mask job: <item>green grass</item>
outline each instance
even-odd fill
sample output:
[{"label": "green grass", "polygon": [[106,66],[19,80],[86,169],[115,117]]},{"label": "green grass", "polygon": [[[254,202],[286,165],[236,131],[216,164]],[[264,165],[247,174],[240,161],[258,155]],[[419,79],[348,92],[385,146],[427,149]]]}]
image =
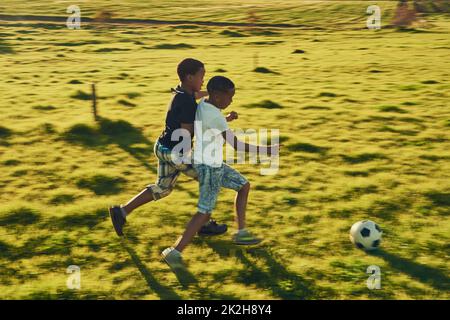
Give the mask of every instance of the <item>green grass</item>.
[{"label": "green grass", "polygon": [[[236,0],[226,4],[196,0],[183,5],[183,16],[170,1],[100,1],[80,3],[84,17],[93,17],[98,10],[109,10],[118,18],[231,22],[248,22],[249,11],[254,11],[259,23],[290,23],[304,26],[295,28],[183,25],[83,25],[82,30],[68,30],[64,25],[42,22],[1,22],[0,64],[9,67],[2,70],[2,120],[0,136],[0,299],[431,299],[449,299],[449,244],[450,114],[448,110],[448,68],[450,20],[444,14],[424,17],[432,24],[426,29],[416,26],[407,31],[384,27],[378,31],[365,30],[367,1],[312,2],[251,0],[244,5]],[[252,248],[238,248],[229,241],[234,230],[233,190],[222,190],[213,218],[229,224],[229,233],[217,238],[196,238],[184,253],[189,272],[175,275],[160,259],[160,252],[176,240],[195,211],[198,194],[198,183],[182,176],[170,197],[137,209],[128,217],[125,239],[117,239],[109,220],[107,206],[124,203],[155,181],[158,168],[152,145],[162,131],[172,87],[178,83],[176,64],[185,57],[197,57],[206,64],[205,83],[212,76],[222,72],[236,83],[236,94],[229,109],[239,112],[239,119],[229,124],[233,128],[277,128],[282,146],[279,173],[274,176],[261,176],[258,170],[266,165],[233,165],[252,182],[247,214],[248,228],[266,239],[262,245]],[[385,231],[380,251],[369,255],[352,247],[347,234],[354,221],[373,218]],[[65,15],[65,3],[12,0],[0,4],[2,14]],[[382,273],[382,290],[367,290],[367,266],[379,265]],[[81,291],[66,288],[68,265],[81,267]],[[90,83],[97,83],[99,121],[93,121]],[[396,5],[395,1],[382,3],[383,23],[389,23]]]}]

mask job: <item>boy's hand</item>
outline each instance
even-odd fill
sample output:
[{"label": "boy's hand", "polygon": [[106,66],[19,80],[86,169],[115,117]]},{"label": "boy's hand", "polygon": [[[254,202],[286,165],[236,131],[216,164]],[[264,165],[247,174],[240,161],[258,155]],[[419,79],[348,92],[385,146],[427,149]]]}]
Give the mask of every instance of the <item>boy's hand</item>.
[{"label": "boy's hand", "polygon": [[234,121],[232,120],[238,119],[238,113],[234,111],[230,112],[226,117],[226,121],[229,122]]}]

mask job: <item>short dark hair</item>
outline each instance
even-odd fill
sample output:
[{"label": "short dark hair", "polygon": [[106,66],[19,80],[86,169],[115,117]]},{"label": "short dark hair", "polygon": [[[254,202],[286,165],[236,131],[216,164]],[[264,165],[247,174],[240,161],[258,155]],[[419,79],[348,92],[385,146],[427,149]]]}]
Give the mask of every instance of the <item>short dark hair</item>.
[{"label": "short dark hair", "polygon": [[223,76],[214,76],[208,81],[207,88],[208,93],[217,92],[217,91],[222,92],[227,92],[227,91],[235,88],[235,86],[233,82],[228,78]]},{"label": "short dark hair", "polygon": [[200,61],[195,59],[189,58],[182,60],[178,65],[177,70],[177,71],[180,81],[184,81],[187,75],[194,75],[202,68],[204,68],[204,64]]}]

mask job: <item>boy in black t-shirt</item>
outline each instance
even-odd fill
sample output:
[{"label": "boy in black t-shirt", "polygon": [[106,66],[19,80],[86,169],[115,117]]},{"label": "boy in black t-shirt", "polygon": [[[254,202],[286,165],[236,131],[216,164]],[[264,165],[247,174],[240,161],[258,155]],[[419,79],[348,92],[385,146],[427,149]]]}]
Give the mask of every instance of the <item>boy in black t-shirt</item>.
[{"label": "boy in black t-shirt", "polygon": [[[171,140],[177,135],[171,136],[178,129],[186,129],[190,134],[191,142],[194,135],[194,124],[197,105],[196,99],[208,94],[200,91],[203,84],[203,80],[205,73],[204,64],[197,60],[188,58],[184,60],[178,65],[177,71],[181,84],[175,89],[171,89],[174,94],[169,106],[166,118],[164,130],[155,144],[154,149],[155,154],[158,160],[158,178],[155,184],[149,185],[125,205],[115,206],[110,207],[109,211],[112,222],[116,232],[119,236],[123,235],[123,227],[126,222],[126,217],[135,209],[151,201],[155,201],[167,196],[171,193],[179,175],[183,173],[197,180],[197,174],[191,164],[179,164],[174,162],[172,156],[172,150],[182,139]],[[210,220],[199,231],[199,235],[217,235],[225,233],[227,229],[226,224],[217,224],[214,220]],[[236,114],[232,113],[227,118],[228,122],[236,119]]]}]

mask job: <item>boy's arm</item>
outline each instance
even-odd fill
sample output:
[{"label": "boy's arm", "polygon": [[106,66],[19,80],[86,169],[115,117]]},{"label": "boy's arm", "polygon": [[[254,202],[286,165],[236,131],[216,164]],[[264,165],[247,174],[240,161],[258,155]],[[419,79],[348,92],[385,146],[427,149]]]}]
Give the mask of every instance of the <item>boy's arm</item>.
[{"label": "boy's arm", "polygon": [[203,97],[208,96],[208,92],[206,91],[199,91],[194,93],[195,97],[196,100],[201,99]]},{"label": "boy's arm", "polygon": [[229,129],[221,133],[226,142],[233,146],[233,148],[239,151],[241,151],[245,150],[245,152],[256,153],[261,153],[271,155],[278,153],[279,147],[279,145],[262,146],[249,144],[244,142],[240,141],[233,132],[233,131]]}]

